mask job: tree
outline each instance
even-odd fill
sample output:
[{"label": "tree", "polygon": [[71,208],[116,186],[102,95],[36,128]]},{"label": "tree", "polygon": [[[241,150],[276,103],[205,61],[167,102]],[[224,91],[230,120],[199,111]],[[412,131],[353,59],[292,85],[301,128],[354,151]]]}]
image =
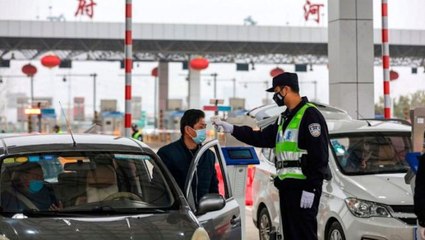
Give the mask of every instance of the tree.
[{"label": "tree", "polygon": [[379,97],[379,100],[377,104],[376,102],[374,109],[375,107],[375,115],[384,115],[384,99],[381,95],[381,97]]},{"label": "tree", "polygon": [[411,100],[411,106],[412,108],[421,107],[425,107],[425,91],[418,91],[413,94],[412,93]]},{"label": "tree", "polygon": [[[414,93],[409,95],[405,95],[399,96],[399,98],[394,100],[393,105],[393,115],[395,118],[399,118],[409,120],[409,110],[418,107],[425,107],[425,91],[418,91]],[[384,113],[384,98],[379,96],[379,100],[377,104],[375,104],[375,114],[378,115],[383,115]]]},{"label": "tree", "polygon": [[409,96],[400,96],[397,101],[394,102],[393,112],[394,110],[393,116],[396,118],[406,119],[407,120],[409,116],[408,111],[409,113],[411,102],[411,100]]}]

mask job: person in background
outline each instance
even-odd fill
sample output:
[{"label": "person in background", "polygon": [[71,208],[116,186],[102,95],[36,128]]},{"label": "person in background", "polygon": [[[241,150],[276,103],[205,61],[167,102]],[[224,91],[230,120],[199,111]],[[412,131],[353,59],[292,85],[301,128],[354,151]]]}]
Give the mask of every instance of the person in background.
[{"label": "person in background", "polygon": [[63,132],[60,127],[59,125],[55,125],[53,128],[54,133],[58,134],[62,134]]},{"label": "person in background", "polygon": [[137,124],[133,123],[131,127],[132,127],[132,138],[140,141],[143,141],[143,136],[141,132],[140,132]]}]

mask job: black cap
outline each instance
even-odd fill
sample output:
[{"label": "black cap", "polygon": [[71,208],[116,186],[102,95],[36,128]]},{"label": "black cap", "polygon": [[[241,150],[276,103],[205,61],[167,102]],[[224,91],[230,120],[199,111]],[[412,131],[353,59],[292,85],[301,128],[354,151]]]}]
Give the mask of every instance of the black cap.
[{"label": "black cap", "polygon": [[273,78],[273,83],[272,87],[266,90],[268,92],[274,92],[274,89],[278,86],[288,86],[295,90],[298,90],[299,88],[298,81],[298,77],[296,73],[285,72],[278,75]]}]

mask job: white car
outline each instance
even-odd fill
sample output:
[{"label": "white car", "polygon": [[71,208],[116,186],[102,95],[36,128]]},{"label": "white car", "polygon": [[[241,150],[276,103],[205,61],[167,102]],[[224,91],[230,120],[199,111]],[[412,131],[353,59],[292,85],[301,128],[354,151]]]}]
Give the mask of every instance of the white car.
[{"label": "white car", "polygon": [[[389,239],[415,239],[414,234],[416,222],[416,217],[413,212],[413,198],[410,187],[404,180],[404,176],[409,168],[404,155],[411,150],[410,126],[398,123],[370,120],[353,120],[343,111],[327,106],[319,105],[319,109],[326,118],[330,134],[331,143],[329,147],[329,164],[333,177],[331,181],[324,181],[318,216],[318,233],[319,239],[333,240],[356,239]],[[271,175],[276,173],[274,162],[274,149],[264,148],[260,150],[260,164],[256,165],[253,183],[253,203],[252,214],[254,223],[259,229],[260,239],[272,239],[271,236],[275,236],[279,239],[283,238],[280,222],[279,195],[277,190],[274,186]],[[263,128],[274,121],[272,115],[266,116],[263,111],[256,110],[252,115],[258,120],[267,118],[258,122],[259,127]],[[271,114],[271,109],[263,108]]]}]

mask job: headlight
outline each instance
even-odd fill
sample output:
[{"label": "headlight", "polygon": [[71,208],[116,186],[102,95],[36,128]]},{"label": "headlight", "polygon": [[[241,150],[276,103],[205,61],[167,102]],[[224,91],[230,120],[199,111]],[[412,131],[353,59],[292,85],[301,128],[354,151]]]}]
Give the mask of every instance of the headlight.
[{"label": "headlight", "polygon": [[363,218],[376,217],[391,217],[391,215],[388,209],[385,205],[369,201],[362,200],[355,198],[346,198],[345,201],[347,206],[350,211],[354,216]]},{"label": "headlight", "polygon": [[194,233],[191,239],[192,240],[210,240],[209,236],[207,232],[204,228],[200,227],[194,232]]}]

